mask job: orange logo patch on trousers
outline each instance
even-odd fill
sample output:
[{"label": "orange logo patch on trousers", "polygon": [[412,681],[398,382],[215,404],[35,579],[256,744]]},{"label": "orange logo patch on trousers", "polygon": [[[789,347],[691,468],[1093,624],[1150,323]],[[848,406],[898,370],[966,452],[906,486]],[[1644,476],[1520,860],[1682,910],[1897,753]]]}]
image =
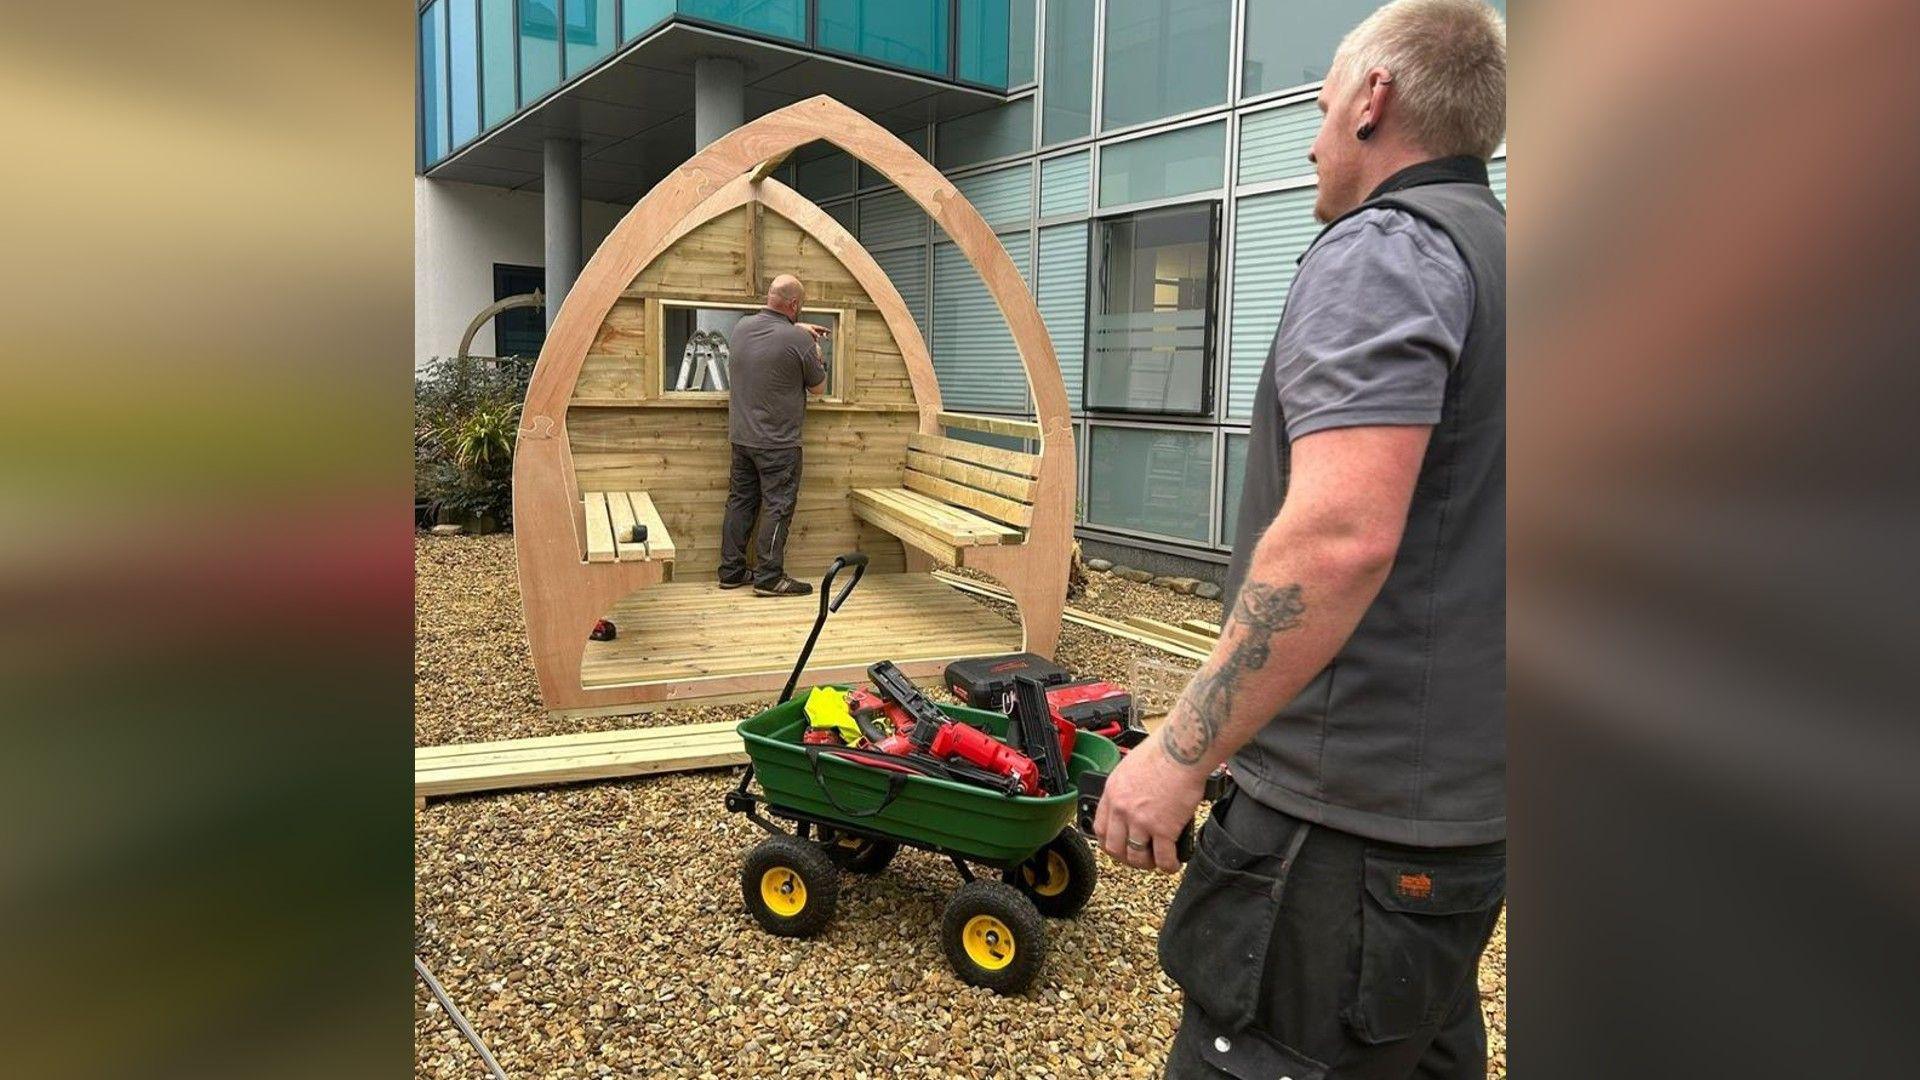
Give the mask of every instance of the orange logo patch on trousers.
[{"label": "orange logo patch on trousers", "polygon": [[1402,897],[1421,900],[1430,899],[1432,894],[1432,881],[1430,875],[1422,872],[1412,874],[1399,874],[1395,889]]}]

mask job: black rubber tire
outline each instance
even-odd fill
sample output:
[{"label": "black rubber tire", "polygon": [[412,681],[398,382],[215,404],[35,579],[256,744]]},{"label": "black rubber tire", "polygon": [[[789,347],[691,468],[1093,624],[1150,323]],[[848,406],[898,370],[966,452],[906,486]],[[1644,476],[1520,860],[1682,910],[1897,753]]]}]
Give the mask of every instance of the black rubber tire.
[{"label": "black rubber tire", "polygon": [[[1045,921],[1030,899],[1011,886],[999,881],[977,880],[962,885],[948,902],[943,917],[941,934],[943,949],[951,967],[964,982],[1003,994],[1018,994],[1029,987],[1042,968],[1046,949]],[[1011,934],[1012,954],[1003,967],[987,967],[970,958],[967,943],[967,928],[975,918],[984,916],[995,920]]]},{"label": "black rubber tire", "polygon": [[[747,910],[762,927],[777,936],[802,938],[816,935],[826,927],[833,917],[837,902],[838,876],[835,867],[818,845],[789,836],[776,836],[764,841],[749,852],[744,862],[741,879],[743,897]],[[782,914],[770,907],[762,892],[762,882],[766,875],[783,869],[791,872],[804,889],[800,910]]]},{"label": "black rubber tire", "polygon": [[867,875],[878,874],[885,870],[901,847],[897,842],[848,835],[830,835],[820,840],[820,845],[837,868],[848,872]]},{"label": "black rubber tire", "polygon": [[[1070,827],[1063,830],[1027,863],[1003,872],[1003,880],[1027,896],[1044,917],[1069,918],[1081,911],[1094,893],[1098,878],[1097,863],[1090,844],[1077,829]],[[1065,881],[1057,885],[1049,879],[1054,872],[1064,873]],[[1051,890],[1051,895],[1042,892],[1043,887]]]}]

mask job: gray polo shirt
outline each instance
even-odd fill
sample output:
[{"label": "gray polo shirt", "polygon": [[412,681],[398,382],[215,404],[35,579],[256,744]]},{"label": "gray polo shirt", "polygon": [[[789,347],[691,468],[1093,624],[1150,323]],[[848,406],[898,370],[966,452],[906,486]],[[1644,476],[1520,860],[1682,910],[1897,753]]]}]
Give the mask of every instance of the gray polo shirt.
[{"label": "gray polo shirt", "polygon": [[1273,369],[1276,401],[1289,441],[1326,429],[1372,425],[1433,425],[1440,419],[1448,371],[1459,358],[1473,310],[1473,285],[1462,258],[1450,239],[1433,224],[1397,208],[1375,208],[1338,222],[1314,247],[1302,265],[1268,361]]},{"label": "gray polo shirt", "polygon": [[733,444],[762,449],[782,449],[800,446],[807,388],[820,385],[827,375],[812,335],[777,312],[764,308],[739,320],[729,337],[729,438]]}]

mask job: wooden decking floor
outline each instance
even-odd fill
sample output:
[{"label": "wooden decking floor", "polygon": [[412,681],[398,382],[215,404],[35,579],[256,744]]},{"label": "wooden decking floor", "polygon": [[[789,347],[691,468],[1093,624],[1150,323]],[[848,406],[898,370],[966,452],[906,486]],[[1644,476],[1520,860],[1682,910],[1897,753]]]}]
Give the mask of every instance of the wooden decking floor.
[{"label": "wooden decking floor", "polygon": [[[643,589],[621,600],[608,615],[619,629],[613,642],[588,642],[582,666],[582,685],[591,688],[790,671],[818,611],[818,596],[769,598],[754,595],[750,587],[723,591],[711,580],[669,582]],[[809,670],[890,660],[898,662],[942,660],[1019,650],[1022,635],[1018,626],[926,573],[867,574],[840,611],[830,616],[810,660]],[[843,571],[835,590],[851,576]]]}]

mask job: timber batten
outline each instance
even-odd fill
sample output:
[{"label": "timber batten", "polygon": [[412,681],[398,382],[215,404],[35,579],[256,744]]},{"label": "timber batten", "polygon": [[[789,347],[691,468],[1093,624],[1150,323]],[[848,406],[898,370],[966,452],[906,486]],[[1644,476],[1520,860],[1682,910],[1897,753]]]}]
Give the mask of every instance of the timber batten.
[{"label": "timber batten", "polygon": [[[515,466],[515,524],[523,608],[545,705],[572,713],[778,690],[793,660],[794,624],[810,622],[816,602],[720,591],[715,583],[729,456],[724,392],[673,390],[679,356],[667,356],[668,320],[692,318],[686,306],[757,307],[773,274],[794,273],[808,286],[807,310],[836,320],[828,400],[809,403],[803,430],[802,482],[786,556],[788,573],[811,580],[842,551],[861,550],[870,556],[869,579],[824,636],[810,678],[842,678],[886,657],[923,672],[955,656],[1021,649],[1052,654],[1064,605],[1074,489],[1074,455],[1065,392],[1050,342],[1022,278],[985,222],[944,177],[893,135],[830,98],[816,97],[763,116],[717,141],[678,168],[635,206],[594,254],[557,313],[528,390]],[[981,276],[1012,332],[1036,407],[1037,424],[944,412],[925,341],[897,291],[870,256],[838,222],[760,167],[815,139],[831,142],[899,185],[947,233]],[[1004,583],[1020,611],[1017,628],[926,576],[937,561],[979,568]],[[995,449],[950,433],[954,428],[1022,438],[1028,452]],[[639,548],[619,530],[644,516],[666,543]],[[588,628],[608,616],[621,628],[614,641],[588,644]]]}]

